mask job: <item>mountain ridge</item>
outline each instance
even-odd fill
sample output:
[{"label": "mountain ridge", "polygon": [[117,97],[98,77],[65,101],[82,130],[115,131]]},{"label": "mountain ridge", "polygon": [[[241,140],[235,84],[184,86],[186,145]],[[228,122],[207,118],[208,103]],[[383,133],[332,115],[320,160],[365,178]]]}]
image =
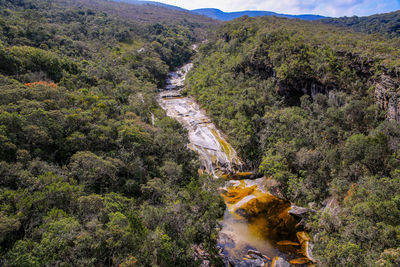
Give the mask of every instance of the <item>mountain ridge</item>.
[{"label": "mountain ridge", "polygon": [[311,21],[329,18],[324,16],[311,14],[292,15],[288,14],[283,14],[270,11],[266,11],[248,10],[233,12],[225,12],[219,9],[215,8],[203,8],[191,10],[186,9],[176,6],[154,1],[128,0],[112,0],[113,2],[124,3],[135,5],[152,5],[156,6],[170,9],[178,11],[182,11],[197,15],[202,15],[206,17],[223,21],[227,21],[235,19],[246,15],[250,17],[263,16],[270,16],[283,17],[295,19],[299,19]]},{"label": "mountain ridge", "polygon": [[310,21],[323,19],[328,18],[320,15],[306,14],[296,15],[282,14],[270,11],[262,11],[248,10],[233,12],[225,12],[221,10],[214,8],[203,8],[199,9],[195,9],[190,12],[194,13],[207,16],[211,18],[226,21],[232,20],[246,15],[250,17],[263,16],[271,16],[291,18],[295,18],[304,20],[308,20]]}]

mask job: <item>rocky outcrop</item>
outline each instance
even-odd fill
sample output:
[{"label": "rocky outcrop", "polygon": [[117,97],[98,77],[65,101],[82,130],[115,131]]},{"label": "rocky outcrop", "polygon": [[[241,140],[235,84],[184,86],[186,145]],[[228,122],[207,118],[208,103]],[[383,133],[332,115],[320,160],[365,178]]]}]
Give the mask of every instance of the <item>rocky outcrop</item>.
[{"label": "rocky outcrop", "polygon": [[277,90],[278,94],[285,98],[285,102],[289,105],[296,105],[300,104],[300,97],[307,94],[313,98],[319,93],[324,94],[328,94],[329,91],[337,89],[334,85],[327,85],[322,83],[315,79],[298,79],[295,84],[289,83],[286,81],[282,80],[278,82]]},{"label": "rocky outcrop", "polygon": [[295,206],[297,205],[292,205],[291,209],[289,210],[289,214],[293,215],[294,216],[299,218],[303,218],[308,217],[310,213],[312,213],[313,212],[309,209],[303,207]]},{"label": "rocky outcrop", "polygon": [[307,208],[301,207],[295,206],[297,205],[292,205],[290,210],[287,212],[299,221],[299,223],[295,226],[298,228],[300,228],[308,230],[307,227],[307,223],[308,219],[311,215],[315,214],[315,211]]},{"label": "rocky outcrop", "polygon": [[256,250],[252,250],[250,249],[247,254],[240,259],[230,259],[226,256],[224,260],[225,266],[246,267],[259,267],[270,266],[271,263],[272,265],[272,259],[269,257]]},{"label": "rocky outcrop", "polygon": [[375,83],[375,89],[374,93],[376,101],[380,108],[386,111],[386,115],[387,119],[392,120],[400,121],[400,94],[399,90],[400,84],[400,80],[385,74],[380,76],[380,77]]},{"label": "rocky outcrop", "polygon": [[206,252],[201,244],[200,245],[196,245],[192,246],[192,249],[194,253],[194,256],[195,260],[199,262],[201,267],[208,267],[212,266],[210,260],[211,258],[208,252]]},{"label": "rocky outcrop", "polygon": [[[278,79],[276,67],[269,56],[269,49],[261,45],[254,49],[252,54],[245,56],[241,62],[236,66],[232,70],[234,78],[238,77],[241,73],[249,77],[257,76],[262,79],[276,78],[276,89],[277,93],[285,98],[285,102],[289,105],[300,105],[300,97],[306,94],[313,98],[319,93],[328,95],[333,91],[339,91],[347,88],[341,88],[340,83],[337,79],[333,79],[327,80],[317,75],[311,76],[306,73],[299,73],[295,79]],[[366,57],[360,54],[348,51],[339,51],[335,51],[337,58],[342,58],[354,73],[357,80],[360,81],[365,92],[372,86],[374,90],[375,99],[380,108],[386,111],[386,119],[400,121],[400,68],[396,68],[388,69],[383,66],[379,66],[379,71],[376,70],[376,63],[373,58]],[[225,35],[225,41],[230,41],[228,40]]]},{"label": "rocky outcrop", "polygon": [[280,257],[275,257],[273,260],[272,265],[270,266],[275,267],[289,267],[292,265],[284,259]]}]

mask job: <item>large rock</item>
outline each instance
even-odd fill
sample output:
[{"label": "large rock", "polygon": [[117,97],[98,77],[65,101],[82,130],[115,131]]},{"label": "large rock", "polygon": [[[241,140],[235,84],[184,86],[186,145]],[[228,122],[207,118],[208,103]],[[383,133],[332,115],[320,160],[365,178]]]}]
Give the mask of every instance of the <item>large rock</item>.
[{"label": "large rock", "polygon": [[291,209],[287,212],[290,214],[295,217],[300,219],[307,218],[312,214],[316,212],[315,211],[307,208],[301,207],[294,205],[292,205]]},{"label": "large rock", "polygon": [[271,267],[289,267],[292,265],[284,259],[280,257],[275,257],[272,262],[272,263]]},{"label": "large rock", "polygon": [[277,216],[285,211],[290,205],[290,203],[284,200],[278,198],[268,193],[264,193],[256,197],[251,198],[242,205],[236,210],[236,213],[246,218],[253,218],[260,215],[264,215],[269,217],[273,216]]},{"label": "large rock", "polygon": [[193,245],[192,247],[194,254],[194,258],[200,262],[200,266],[203,267],[210,267],[211,265],[210,256],[207,251],[204,250],[202,245],[201,244],[199,245]]},{"label": "large rock", "polygon": [[248,249],[248,255],[243,256],[241,259],[232,259],[228,257],[225,257],[224,260],[225,266],[244,267],[263,267],[268,265],[265,265],[271,263],[271,259],[260,252],[259,251],[250,249],[249,251]]},{"label": "large rock", "polygon": [[382,75],[375,83],[375,90],[374,94],[378,105],[380,108],[387,111],[386,115],[387,119],[392,120],[400,121],[400,93],[398,92],[399,86],[399,81],[397,81],[393,78],[388,75]]},{"label": "large rock", "polygon": [[237,260],[238,259],[233,260],[229,260],[228,266],[241,267],[261,267],[265,266],[265,262],[261,257],[257,257],[253,259],[249,259]]},{"label": "large rock", "polygon": [[229,235],[228,234],[224,232],[220,232],[218,240],[218,243],[222,248],[227,247],[235,247],[235,244],[234,237]]},{"label": "large rock", "polygon": [[296,226],[297,229],[302,229],[309,230],[307,226],[307,221],[310,216],[315,213],[315,210],[309,209],[303,207],[299,207],[295,205],[292,205],[290,210],[288,212],[289,214],[299,221]]},{"label": "large rock", "polygon": [[251,255],[255,255],[259,257],[262,257],[263,256],[262,253],[256,250],[254,250],[250,249],[249,251],[248,249],[248,254]]}]

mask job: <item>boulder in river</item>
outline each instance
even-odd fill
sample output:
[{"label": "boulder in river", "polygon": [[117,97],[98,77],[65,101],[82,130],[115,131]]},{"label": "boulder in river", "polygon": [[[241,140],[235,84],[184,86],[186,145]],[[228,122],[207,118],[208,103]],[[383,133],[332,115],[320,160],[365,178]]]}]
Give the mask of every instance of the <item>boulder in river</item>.
[{"label": "boulder in river", "polygon": [[306,264],[310,262],[310,259],[309,259],[305,257],[301,258],[297,258],[289,261],[289,263],[295,265]]},{"label": "boulder in river", "polygon": [[250,250],[252,249],[248,250],[248,254],[250,255],[254,254],[252,255],[258,255],[256,256],[262,257],[263,256],[262,253],[256,250]]},{"label": "boulder in river", "polygon": [[244,258],[240,260],[238,259],[233,259],[229,260],[229,264],[230,266],[239,267],[261,267],[265,266],[265,262],[266,263],[263,258],[256,255],[251,255],[251,257],[242,257]]},{"label": "boulder in river", "polygon": [[271,267],[289,267],[292,265],[284,259],[280,257],[274,257],[274,259],[273,259]]},{"label": "boulder in river", "polygon": [[252,218],[257,216],[261,214],[268,216],[273,216],[285,211],[290,204],[287,202],[272,195],[268,193],[258,194],[253,198],[249,198],[247,202],[243,203],[240,207],[237,207],[236,213],[246,218]]},{"label": "boulder in river", "polygon": [[225,234],[224,232],[219,234],[218,242],[220,246],[220,247],[224,248],[225,247],[235,247],[235,244],[234,237],[230,236],[226,233]]}]

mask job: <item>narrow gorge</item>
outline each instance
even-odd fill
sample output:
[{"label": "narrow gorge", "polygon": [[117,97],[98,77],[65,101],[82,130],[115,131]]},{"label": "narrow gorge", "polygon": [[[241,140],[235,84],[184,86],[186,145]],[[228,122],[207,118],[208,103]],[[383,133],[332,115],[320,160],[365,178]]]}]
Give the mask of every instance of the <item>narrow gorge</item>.
[{"label": "narrow gorge", "polygon": [[268,181],[267,177],[257,178],[250,172],[245,172],[245,166],[222,132],[217,129],[210,119],[193,98],[181,96],[181,88],[183,87],[186,75],[192,67],[193,63],[188,63],[176,71],[169,74],[166,87],[158,94],[157,101],[166,112],[167,116],[177,119],[188,131],[190,142],[187,146],[199,154],[201,164],[199,172],[205,172],[217,178],[226,179],[225,186],[220,191],[225,200],[227,208],[223,217],[220,222],[221,226],[218,243],[220,251],[226,265],[245,266],[288,266],[292,264],[307,264],[312,262],[311,251],[309,247],[309,237],[301,228],[297,219],[288,213],[292,208],[292,204],[269,193],[267,186]]}]

